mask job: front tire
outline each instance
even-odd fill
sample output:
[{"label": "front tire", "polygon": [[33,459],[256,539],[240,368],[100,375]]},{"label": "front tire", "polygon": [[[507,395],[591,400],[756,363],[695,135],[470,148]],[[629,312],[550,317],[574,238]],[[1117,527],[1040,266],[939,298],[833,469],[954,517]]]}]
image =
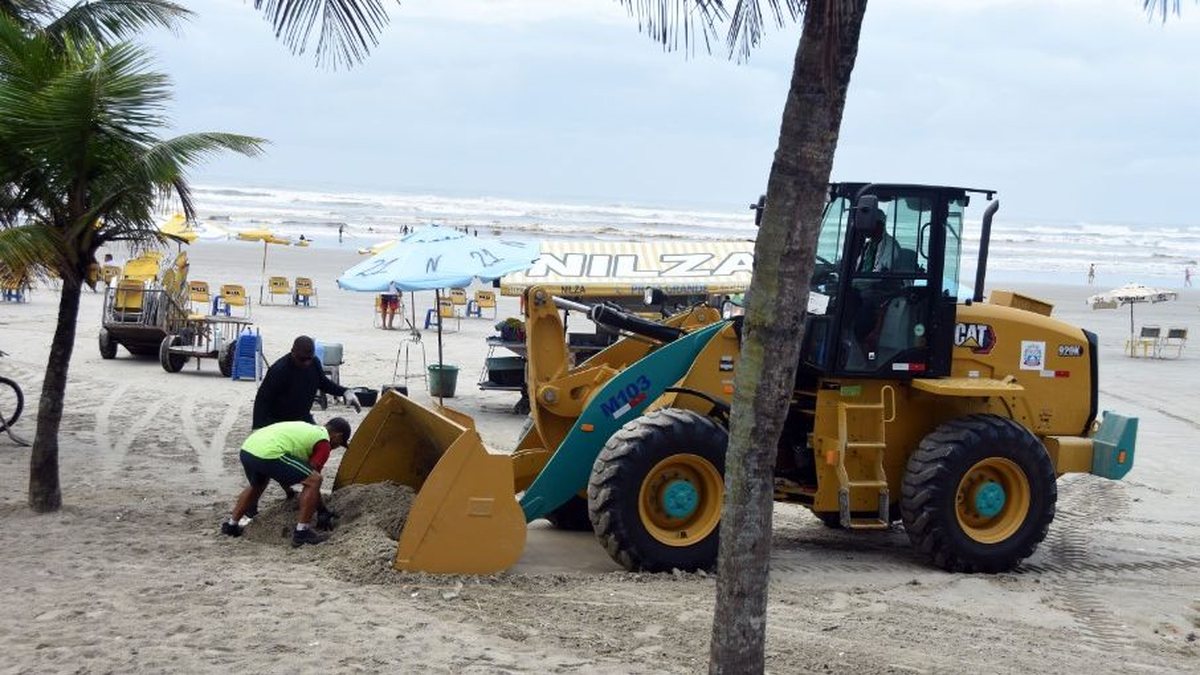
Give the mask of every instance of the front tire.
[{"label": "front tire", "polygon": [[1057,495],[1054,468],[1044,445],[1027,429],[1014,421],[993,415],[974,415],[945,423],[923,439],[918,450],[909,459],[903,485],[901,508],[905,529],[914,547],[943,569],[956,572],[999,572],[1011,570],[1032,553],[1045,537],[1055,513]]},{"label": "front tire", "polygon": [[114,359],[116,357],[118,344],[106,329],[101,329],[99,333],[98,340],[99,352],[102,358],[106,360]]},{"label": "front tire", "polygon": [[688,571],[713,569],[716,564],[723,493],[727,431],[711,419],[684,409],[662,409],[631,421],[609,439],[593,466],[588,486],[588,511],[593,530],[612,558],[628,570],[658,572],[676,569]]}]

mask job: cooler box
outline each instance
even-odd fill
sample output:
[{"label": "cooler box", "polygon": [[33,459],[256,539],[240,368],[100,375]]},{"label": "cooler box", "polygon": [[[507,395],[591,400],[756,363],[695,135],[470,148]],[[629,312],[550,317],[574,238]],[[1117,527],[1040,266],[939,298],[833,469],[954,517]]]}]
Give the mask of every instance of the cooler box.
[{"label": "cooler box", "polygon": [[489,381],[502,386],[520,386],[524,384],[525,376],[525,359],[521,357],[491,357],[486,359]]}]

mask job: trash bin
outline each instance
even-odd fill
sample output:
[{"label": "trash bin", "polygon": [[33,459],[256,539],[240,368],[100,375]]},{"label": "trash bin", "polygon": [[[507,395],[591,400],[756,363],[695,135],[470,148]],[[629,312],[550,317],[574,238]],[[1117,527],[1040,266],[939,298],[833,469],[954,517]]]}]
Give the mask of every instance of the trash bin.
[{"label": "trash bin", "polygon": [[459,367],[445,364],[435,364],[428,366],[428,375],[429,395],[435,397],[454,397]]}]

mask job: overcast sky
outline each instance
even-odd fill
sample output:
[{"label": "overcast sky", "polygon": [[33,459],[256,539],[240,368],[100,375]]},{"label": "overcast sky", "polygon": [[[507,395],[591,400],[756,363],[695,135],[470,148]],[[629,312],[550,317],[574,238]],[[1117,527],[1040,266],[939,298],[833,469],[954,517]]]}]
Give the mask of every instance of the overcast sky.
[{"label": "overcast sky", "polygon": [[[151,34],[150,45],[176,85],[175,131],[221,130],[264,136],[273,143],[264,159],[218,159],[193,176],[194,182],[346,191],[409,192],[739,209],[763,190],[776,140],[800,26],[772,30],[745,65],[731,62],[722,55],[664,53],[613,0],[411,0],[390,8],[391,23],[368,62],[348,72],[317,69],[310,56],[293,56],[275,39],[262,16],[241,0],[209,0],[189,4],[199,14],[178,35]],[[1200,225],[1193,200],[1200,175],[1200,6],[1186,1],[1183,16],[1164,24],[1146,19],[1139,0],[873,0],[867,14],[835,163],[834,179],[947,183],[999,189],[1009,217],[1063,221]]]}]

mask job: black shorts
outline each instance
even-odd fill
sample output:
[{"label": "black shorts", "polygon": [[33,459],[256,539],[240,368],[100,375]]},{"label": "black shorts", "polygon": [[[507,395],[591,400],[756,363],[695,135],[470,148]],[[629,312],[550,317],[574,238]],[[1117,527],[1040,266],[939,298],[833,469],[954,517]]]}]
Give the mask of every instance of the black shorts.
[{"label": "black shorts", "polygon": [[264,486],[272,479],[285,486],[291,486],[304,481],[314,470],[296,457],[286,456],[275,459],[262,459],[244,450],[240,450],[240,459],[249,482],[253,487]]}]

